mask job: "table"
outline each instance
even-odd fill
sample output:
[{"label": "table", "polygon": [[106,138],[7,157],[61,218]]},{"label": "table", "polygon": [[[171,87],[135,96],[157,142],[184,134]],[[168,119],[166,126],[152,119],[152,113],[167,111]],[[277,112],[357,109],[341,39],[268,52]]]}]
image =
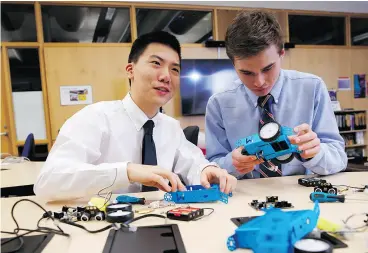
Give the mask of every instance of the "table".
[{"label": "table", "polygon": [[[224,252],[229,252],[226,246],[227,238],[234,233],[236,227],[229,219],[235,217],[260,215],[264,212],[254,210],[247,204],[254,199],[265,199],[266,196],[275,195],[279,196],[279,200],[287,200],[296,207],[291,210],[312,209],[314,205],[309,199],[309,195],[312,189],[298,185],[297,180],[300,176],[291,176],[289,177],[245,180],[239,181],[237,189],[227,204],[221,202],[215,203],[196,204],[190,205],[196,207],[208,207],[216,209],[213,214],[200,220],[189,222],[168,220],[169,222],[178,224],[186,249],[188,253],[205,252],[217,253]],[[62,223],[61,228],[72,235],[68,238],[56,235],[46,247],[43,253],[51,252],[55,253],[60,252],[76,253],[81,252],[98,253],[102,252],[109,230],[96,234],[90,234],[83,230]],[[353,213],[368,212],[368,201],[350,201],[344,203],[320,203],[321,212],[320,216],[334,222],[339,223]],[[36,223],[42,214],[42,210],[30,203],[20,203],[15,210],[15,215],[21,227],[32,229],[36,228]],[[368,172],[344,172],[324,178],[333,184],[345,184],[353,186],[359,186],[368,182]],[[349,247],[344,249],[335,249],[334,252],[350,252],[355,253],[368,251],[368,232],[352,234],[350,240],[346,242]],[[10,215],[10,211],[14,203],[21,198],[1,198],[2,212],[2,230],[12,231],[15,227]],[[63,205],[77,206],[86,204],[88,199],[69,202],[59,202],[45,203],[35,196],[26,197],[36,201],[48,210],[59,211]],[[164,224],[164,220],[157,218],[146,218],[133,223],[138,226],[145,225],[155,225]],[[128,194],[134,196],[143,196],[147,199],[159,199],[163,197],[164,192],[149,192],[143,193]],[[91,230],[104,227],[108,223],[95,221],[81,223]],[[356,197],[368,199],[368,193],[351,193]],[[157,209],[155,213],[161,213],[170,209]],[[244,249],[239,249],[234,252],[252,252]]]},{"label": "table", "polygon": [[1,176],[1,196],[5,197],[13,195],[18,196],[25,196],[34,195],[33,190],[33,186],[36,181],[42,167],[44,163],[42,162],[25,162],[21,163],[16,163],[12,164],[2,165],[0,174]]}]

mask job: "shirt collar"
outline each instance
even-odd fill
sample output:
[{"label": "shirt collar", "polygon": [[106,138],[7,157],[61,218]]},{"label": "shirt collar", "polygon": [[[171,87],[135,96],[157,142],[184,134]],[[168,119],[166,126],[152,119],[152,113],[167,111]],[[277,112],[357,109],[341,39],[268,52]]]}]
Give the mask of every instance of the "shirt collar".
[{"label": "shirt collar", "polygon": [[[145,123],[146,123],[146,121],[150,119],[147,116],[138,106],[133,100],[129,92],[128,93],[122,101],[124,107],[129,117],[133,123],[137,131],[140,131]],[[158,124],[161,114],[159,111],[151,120],[153,120],[156,128]]]},{"label": "shirt collar", "polygon": [[[281,68],[279,76],[276,82],[271,90],[271,94],[274,98],[275,103],[278,104],[281,91],[283,85],[283,81],[284,75],[283,71]],[[257,96],[247,87],[243,84],[245,89],[246,93],[250,99],[255,108],[257,105],[258,96]],[[241,82],[239,78],[236,82],[239,84],[243,83]]]}]

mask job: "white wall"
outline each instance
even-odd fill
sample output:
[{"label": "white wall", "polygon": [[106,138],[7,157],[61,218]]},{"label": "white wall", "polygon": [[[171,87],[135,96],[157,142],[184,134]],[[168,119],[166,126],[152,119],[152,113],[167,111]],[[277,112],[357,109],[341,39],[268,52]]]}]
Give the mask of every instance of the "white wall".
[{"label": "white wall", "polygon": [[237,7],[263,8],[278,9],[307,10],[336,12],[366,13],[368,13],[368,1],[303,1],[155,1],[155,3],[166,3],[194,5],[226,6]]}]

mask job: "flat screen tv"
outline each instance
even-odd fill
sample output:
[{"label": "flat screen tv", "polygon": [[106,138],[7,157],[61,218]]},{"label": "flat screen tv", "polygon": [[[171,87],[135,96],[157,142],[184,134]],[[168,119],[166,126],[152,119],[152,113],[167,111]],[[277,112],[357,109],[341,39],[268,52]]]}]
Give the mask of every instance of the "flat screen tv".
[{"label": "flat screen tv", "polygon": [[206,107],[208,100],[213,94],[221,92],[234,86],[234,81],[238,79],[237,75],[230,59],[196,59],[194,60],[182,60],[180,84],[181,106],[182,116],[197,115],[205,115]]}]

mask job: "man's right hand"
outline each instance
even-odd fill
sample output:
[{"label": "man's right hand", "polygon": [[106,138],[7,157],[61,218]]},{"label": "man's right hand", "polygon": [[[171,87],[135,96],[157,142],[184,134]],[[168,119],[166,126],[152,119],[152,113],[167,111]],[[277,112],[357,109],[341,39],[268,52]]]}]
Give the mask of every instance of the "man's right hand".
[{"label": "man's right hand", "polygon": [[[178,176],[178,175],[170,171],[161,168],[157,166],[144,165],[138,164],[129,163],[127,167],[127,175],[130,182],[137,182],[147,186],[152,186],[158,188],[163,191],[168,192],[182,191],[186,190],[186,188],[181,181]],[[168,184],[165,179],[169,180],[171,184],[171,188]]]},{"label": "man's right hand", "polygon": [[244,174],[248,173],[252,171],[253,171],[255,166],[262,163],[263,162],[262,160],[258,160],[256,156],[252,156],[242,155],[241,152],[243,148],[243,146],[233,150],[232,153],[232,163],[239,173]]}]

